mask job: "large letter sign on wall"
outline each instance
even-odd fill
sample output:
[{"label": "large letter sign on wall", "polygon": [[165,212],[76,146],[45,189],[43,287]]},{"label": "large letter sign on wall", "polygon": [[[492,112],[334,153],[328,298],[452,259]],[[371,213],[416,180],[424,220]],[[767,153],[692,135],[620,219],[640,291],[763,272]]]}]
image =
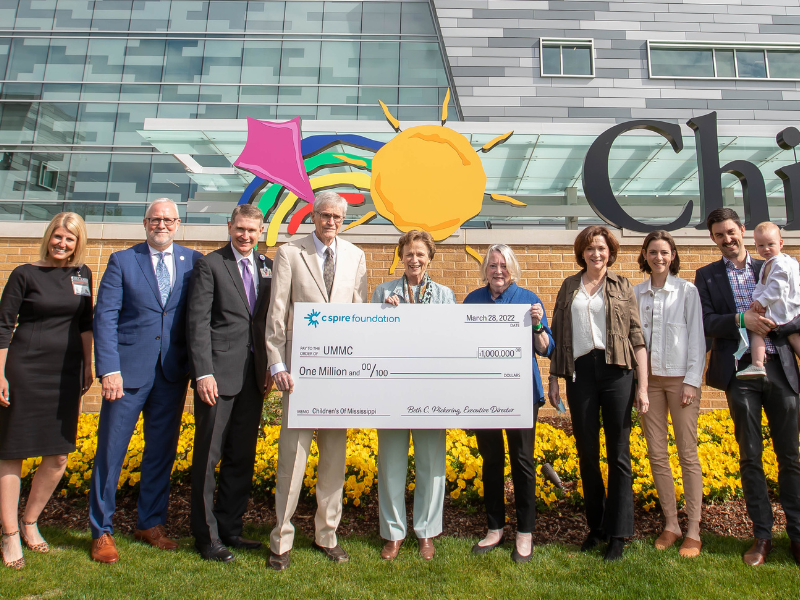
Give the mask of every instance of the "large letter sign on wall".
[{"label": "large letter sign on wall", "polygon": [[584,161],[582,179],[584,192],[588,202],[595,212],[608,224],[617,228],[626,228],[640,232],[648,232],[658,229],[674,230],[686,227],[692,217],[693,204],[691,200],[685,204],[679,217],[672,223],[665,225],[647,225],[638,221],[626,213],[613,194],[608,172],[609,156],[612,144],[619,135],[631,130],[644,129],[655,132],[667,139],[676,153],[682,151],[683,143],[679,125],[653,120],[635,120],[617,125],[607,130],[596,139],[588,150]]},{"label": "large letter sign on wall", "polygon": [[[796,163],[779,168],[775,172],[783,181],[787,222],[785,226],[786,230],[800,230],[800,163]],[[794,127],[788,127],[777,134],[776,139],[778,146],[786,151],[800,145],[800,131]]]},{"label": "large letter sign on wall", "polygon": [[712,210],[723,207],[721,180],[721,173],[734,174],[741,182],[745,215],[745,226],[750,229],[762,222],[769,220],[766,190],[764,179],[758,167],[749,161],[739,160],[732,161],[720,168],[717,129],[717,116],[715,111],[706,115],[690,119],[686,124],[694,130],[696,142],[701,209],[701,222],[697,225],[697,229],[706,229],[705,219]]}]

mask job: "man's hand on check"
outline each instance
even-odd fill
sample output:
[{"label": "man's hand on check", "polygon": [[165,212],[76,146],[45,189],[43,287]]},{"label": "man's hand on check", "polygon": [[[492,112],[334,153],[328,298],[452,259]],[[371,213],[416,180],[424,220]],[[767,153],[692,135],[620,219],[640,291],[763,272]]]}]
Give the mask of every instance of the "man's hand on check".
[{"label": "man's hand on check", "polygon": [[277,389],[281,391],[287,391],[292,394],[293,390],[293,379],[288,371],[281,371],[275,374],[274,379]]}]

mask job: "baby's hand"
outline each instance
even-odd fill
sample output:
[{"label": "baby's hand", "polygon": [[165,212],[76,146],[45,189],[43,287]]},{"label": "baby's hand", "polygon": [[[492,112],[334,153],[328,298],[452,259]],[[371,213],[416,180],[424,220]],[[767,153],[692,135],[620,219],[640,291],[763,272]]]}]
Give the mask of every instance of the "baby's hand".
[{"label": "baby's hand", "polygon": [[765,314],[766,312],[766,308],[756,301],[753,301],[750,306],[749,308],[754,311],[760,314]]}]

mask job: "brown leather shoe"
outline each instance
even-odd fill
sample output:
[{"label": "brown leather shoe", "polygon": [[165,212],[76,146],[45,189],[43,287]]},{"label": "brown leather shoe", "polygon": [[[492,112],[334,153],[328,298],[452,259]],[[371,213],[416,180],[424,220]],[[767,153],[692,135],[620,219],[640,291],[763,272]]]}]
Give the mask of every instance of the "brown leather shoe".
[{"label": "brown leather shoe", "polygon": [[759,539],[757,538],[751,548],[743,554],[743,561],[750,566],[757,566],[765,563],[767,555],[772,551],[772,541],[768,539]]},{"label": "brown leather shoe", "polygon": [[385,560],[392,560],[396,558],[399,552],[400,547],[402,546],[403,540],[392,540],[386,541],[384,546],[380,554],[380,557]]},{"label": "brown leather shoe", "polygon": [[178,543],[167,537],[163,525],[159,524],[151,528],[144,530],[135,529],[134,534],[134,539],[148,544],[158,549],[175,551],[178,547]]},{"label": "brown leather shoe", "polygon": [[287,569],[290,565],[290,550],[282,554],[278,554],[271,550],[267,561],[267,565],[274,570],[279,572]]},{"label": "brown leather shoe", "polygon": [[790,543],[790,549],[796,563],[800,566],[800,542],[792,541]]},{"label": "brown leather shoe", "polygon": [[349,561],[349,556],[339,544],[332,548],[323,547],[314,542],[312,544],[312,548],[321,552],[330,560],[337,563],[344,563]]},{"label": "brown leather shoe", "polygon": [[112,564],[118,562],[119,558],[118,552],[116,548],[114,539],[109,533],[105,533],[99,538],[92,540],[90,553],[91,559],[97,562],[108,564]]},{"label": "brown leather shoe", "polygon": [[418,538],[419,548],[419,552],[423,559],[430,560],[434,557],[435,549],[431,538]]}]

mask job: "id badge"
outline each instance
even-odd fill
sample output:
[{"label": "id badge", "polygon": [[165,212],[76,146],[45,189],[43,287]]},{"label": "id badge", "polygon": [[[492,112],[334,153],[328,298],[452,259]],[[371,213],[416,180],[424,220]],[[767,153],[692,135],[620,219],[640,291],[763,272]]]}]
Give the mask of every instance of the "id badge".
[{"label": "id badge", "polygon": [[260,269],[260,273],[262,278],[271,278],[272,276],[272,272],[270,268],[265,266]]},{"label": "id badge", "polygon": [[89,286],[88,278],[75,276],[71,277],[74,295],[85,296],[90,296],[91,294]]}]

